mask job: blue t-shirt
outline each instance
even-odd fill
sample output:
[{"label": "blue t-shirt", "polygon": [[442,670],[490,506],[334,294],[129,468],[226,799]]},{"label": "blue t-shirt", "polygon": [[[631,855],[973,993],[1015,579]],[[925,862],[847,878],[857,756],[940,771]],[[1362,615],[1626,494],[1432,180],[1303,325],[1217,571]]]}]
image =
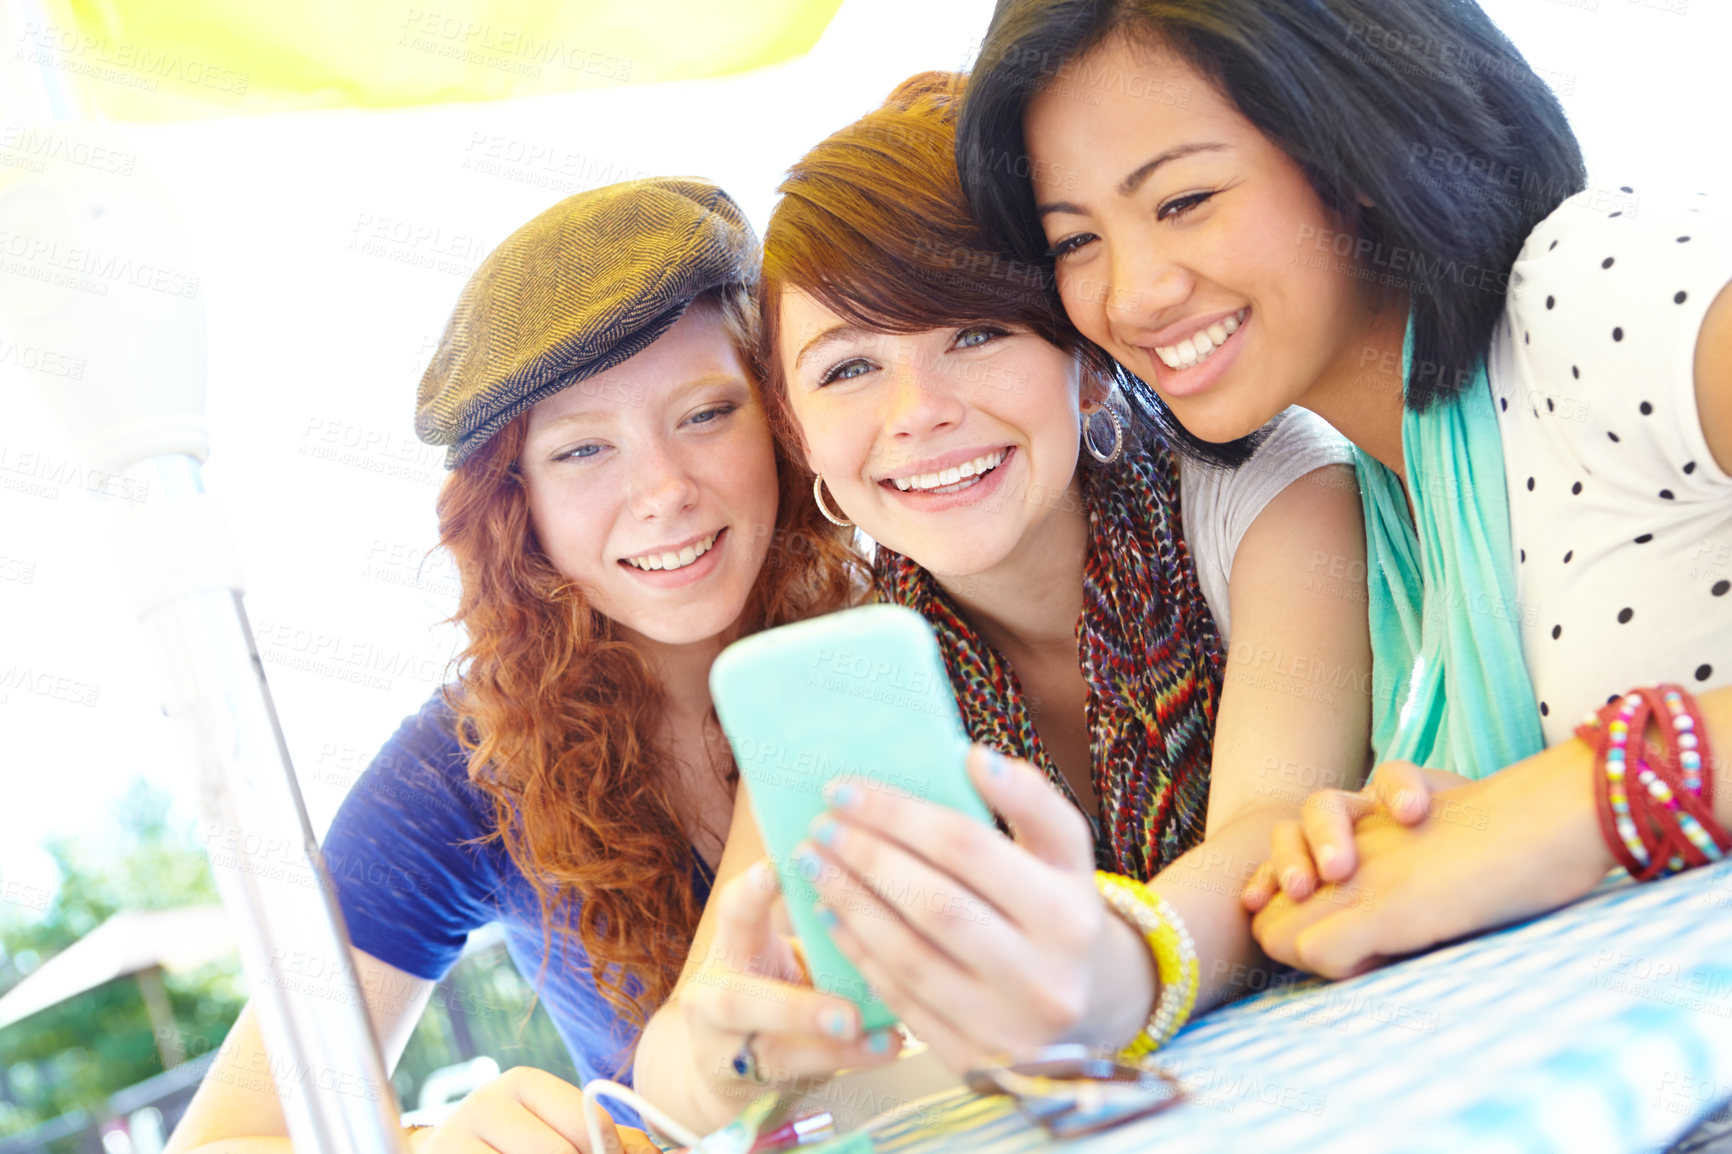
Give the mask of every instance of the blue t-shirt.
[{"label": "blue t-shirt", "polygon": [[[479,843],[495,829],[491,799],[468,781],[466,756],[458,742],[453,712],[437,691],[417,715],[407,718],[346,796],[322,847],[353,946],[423,980],[440,980],[460,956],[470,932],[493,922],[501,922],[508,950],[519,972],[539,986],[539,995],[584,1081],[600,1076],[631,1084],[630,1068],[622,1067],[635,1034],[598,992],[586,952],[564,933],[555,933],[547,947],[540,904],[533,888],[498,841]],[[711,878],[695,852],[692,884],[700,905],[707,899]],[[621,1125],[642,1126],[633,1112],[609,1100],[606,1107]]]}]

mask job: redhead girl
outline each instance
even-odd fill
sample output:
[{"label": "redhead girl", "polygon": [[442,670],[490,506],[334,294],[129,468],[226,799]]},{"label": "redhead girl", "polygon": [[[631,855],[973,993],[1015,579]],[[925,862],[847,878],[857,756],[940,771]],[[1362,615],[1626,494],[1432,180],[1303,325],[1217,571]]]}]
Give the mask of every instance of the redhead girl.
[{"label": "redhead girl", "polygon": [[[765,239],[763,356],[773,408],[810,471],[808,500],[875,541],[878,596],[919,610],[936,631],[976,752],[970,767],[984,798],[1015,832],[1014,842],[935,805],[871,791],[839,791],[805,849],[838,944],[915,1035],[958,1071],[991,1054],[1065,1040],[1135,1048],[1176,1027],[1186,1010],[1228,997],[1258,956],[1237,893],[1279,819],[1296,813],[1302,776],[1355,783],[1368,765],[1365,608],[1315,557],[1359,559],[1363,533],[1343,445],[1307,413],[1273,422],[1263,451],[1237,472],[1184,463],[1124,405],[1111,364],[1083,341],[1048,296],[1038,270],[996,248],[967,212],[951,157],[960,78],[931,73],[906,82],[881,109],[818,145],[790,171]],[[640,1086],[649,1089],[651,1053],[691,1053],[685,1077],[655,1073],[661,1092],[697,1118],[719,1120],[741,1102],[726,1056],[745,1036],[763,1066],[790,1077],[834,1070],[791,1005],[805,1008],[786,962],[734,973],[768,944],[760,892],[724,897],[724,955],[690,980],[639,1049]],[[1145,914],[1190,937],[1202,978],[1166,987],[1156,978]]]},{"label": "redhead girl", "polygon": [[[488,257],[464,291],[421,386],[416,427],[425,440],[450,446],[451,472],[439,497],[441,537],[462,572],[458,620],[468,636],[459,674],[390,740],[346,800],[323,845],[351,937],[359,978],[388,1061],[394,1065],[435,983],[457,959],[471,930],[500,921],[515,964],[532,979],[584,1078],[621,1076],[643,1023],[670,992],[722,863],[737,778],[708,699],[707,668],[720,649],[741,634],[843,605],[859,586],[855,556],[805,498],[802,472],[776,451],[754,371],[756,241],[728,195],[698,180],[635,181],[573,196],[520,229]],[[515,1069],[474,1093],[439,1126],[413,1133],[416,1149],[514,1154],[588,1148],[579,1089],[539,1070]],[[172,1149],[289,1149],[276,1095],[252,1088],[265,1064],[258,1024],[250,1008],[237,1023],[172,1142]],[[837,1054],[852,1065],[873,1060],[862,1044]]]},{"label": "redhead girl", "polygon": [[[1151,386],[1200,451],[1231,459],[1241,439],[1292,404],[1319,414],[1354,443],[1369,536],[1377,783],[1363,796],[1326,795],[1275,836],[1271,865],[1248,890],[1259,939],[1273,957],[1333,976],[1582,896],[1618,861],[1638,872],[1717,859],[1732,847],[1732,763],[1709,752],[1732,738],[1732,338],[1732,239],[1701,198],[1677,206],[1642,182],[1585,193],[1582,157],[1556,99],[1472,0],[1003,0],[984,43],[959,130],[958,156],[972,204],[1019,256],[1053,268],[1063,306],[1078,328]],[[1628,740],[1632,775],[1675,761],[1684,769],[1670,796],[1695,788],[1694,831],[1661,808],[1636,818],[1621,785]],[[1642,690],[1659,685],[1654,716],[1688,717],[1689,726],[1641,728]],[[1374,907],[1345,909],[1336,899],[1346,879],[1379,895]],[[1211,325],[1229,314],[1241,323],[1221,340]],[[1689,780],[1691,756],[1716,796]]]}]

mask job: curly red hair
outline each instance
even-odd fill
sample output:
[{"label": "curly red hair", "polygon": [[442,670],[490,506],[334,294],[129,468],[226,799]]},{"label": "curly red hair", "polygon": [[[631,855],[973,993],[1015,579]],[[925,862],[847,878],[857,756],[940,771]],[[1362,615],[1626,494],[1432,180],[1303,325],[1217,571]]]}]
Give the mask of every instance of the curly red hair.
[{"label": "curly red hair", "polygon": [[[468,757],[470,780],[493,800],[497,836],[539,896],[549,951],[555,933],[574,937],[587,954],[599,992],[636,1029],[672,991],[702,912],[689,883],[695,862],[691,830],[683,828],[656,734],[664,691],[643,657],[550,563],[537,541],[525,493],[513,469],[527,434],[527,413],[513,421],[448,477],[437,500],[442,542],[458,563],[462,589],[455,618],[468,632],[457,685],[447,692]],[[774,541],[740,619],[742,634],[845,606],[866,586],[861,564],[843,532],[822,519],[781,441],[777,441],[779,504]],[[747,285],[707,293],[690,307],[717,309],[745,364],[752,364],[757,314]]]}]

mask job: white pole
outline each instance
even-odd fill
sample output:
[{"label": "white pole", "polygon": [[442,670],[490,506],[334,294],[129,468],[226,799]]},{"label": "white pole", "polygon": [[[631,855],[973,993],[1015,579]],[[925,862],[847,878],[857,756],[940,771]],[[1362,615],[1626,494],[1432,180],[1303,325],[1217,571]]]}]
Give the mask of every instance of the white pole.
[{"label": "white pole", "polygon": [[215,877],[237,934],[292,1141],[298,1150],[328,1154],[397,1154],[405,1148],[397,1104],[352,966],[348,943],[303,805],[246,615],[231,534],[200,480],[209,440],[204,420],[205,336],[199,289],[167,195],[117,133],[91,124],[41,121],[15,130],[43,134],[36,154],[48,158],[39,171],[0,170],[0,242],[7,268],[0,280],[0,332],[21,363],[54,364],[67,372],[30,375],[71,436],[92,487],[120,506],[120,564],[141,621],[156,635],[164,664],[163,707],[187,738]]}]

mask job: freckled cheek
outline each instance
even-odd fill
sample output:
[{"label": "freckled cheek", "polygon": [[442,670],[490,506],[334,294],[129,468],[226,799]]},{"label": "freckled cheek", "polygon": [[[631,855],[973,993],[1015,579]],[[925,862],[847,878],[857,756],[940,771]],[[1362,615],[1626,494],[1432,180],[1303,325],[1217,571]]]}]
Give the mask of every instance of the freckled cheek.
[{"label": "freckled cheek", "polygon": [[606,568],[605,555],[614,527],[627,517],[625,494],[606,482],[579,488],[563,486],[533,492],[530,501],[531,523],[549,559],[564,576],[575,579],[586,569]]},{"label": "freckled cheek", "polygon": [[608,535],[601,525],[575,524],[566,521],[552,525],[549,531],[537,530],[548,559],[556,570],[567,579],[581,582],[592,576],[608,572],[609,563],[605,557]]}]

